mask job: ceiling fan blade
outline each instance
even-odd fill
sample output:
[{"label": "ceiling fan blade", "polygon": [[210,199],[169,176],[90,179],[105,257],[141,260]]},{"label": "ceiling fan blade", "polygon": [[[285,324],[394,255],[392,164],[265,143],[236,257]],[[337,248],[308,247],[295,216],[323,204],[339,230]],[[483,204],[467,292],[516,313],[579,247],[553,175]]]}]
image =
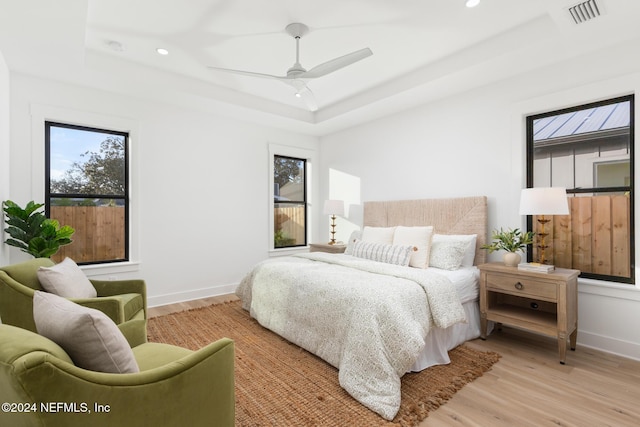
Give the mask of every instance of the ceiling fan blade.
[{"label": "ceiling fan blade", "polygon": [[309,109],[310,111],[314,112],[318,110],[317,102],[316,101],[315,96],[311,90],[307,87],[306,88],[306,89],[300,92],[299,92],[302,99],[305,103]]},{"label": "ceiling fan blade", "polygon": [[237,74],[242,75],[253,77],[272,79],[279,80],[289,80],[290,78],[286,76],[278,76],[267,74],[253,72],[224,68],[209,66],[208,68],[229,73]]},{"label": "ceiling fan blade", "polygon": [[306,104],[310,111],[317,111],[318,109],[317,103],[314,95],[307,85],[303,80],[299,79],[292,79],[284,82],[291,86],[295,89],[295,93],[296,97],[301,98]]},{"label": "ceiling fan blade", "polygon": [[298,76],[298,78],[315,78],[320,77],[357,62],[372,55],[374,53],[368,47],[363,49],[359,50],[334,59],[321,64]]}]

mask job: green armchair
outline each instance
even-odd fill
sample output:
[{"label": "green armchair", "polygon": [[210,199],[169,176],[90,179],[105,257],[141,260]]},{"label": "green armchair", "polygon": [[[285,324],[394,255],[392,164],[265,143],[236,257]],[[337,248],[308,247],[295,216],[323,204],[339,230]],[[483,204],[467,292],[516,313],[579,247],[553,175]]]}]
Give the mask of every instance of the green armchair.
[{"label": "green armchair", "polygon": [[[2,323],[17,326],[35,332],[36,328],[33,318],[33,297],[35,290],[43,290],[36,273],[39,267],[50,267],[56,264],[48,258],[35,258],[24,262],[0,268],[0,319]],[[143,320],[147,318],[147,307],[146,286],[144,280],[128,280],[114,281],[90,280],[97,292],[98,298],[70,299],[75,303],[102,311],[117,324],[132,320]]]},{"label": "green armchair", "polygon": [[0,425],[18,427],[25,426],[58,427],[89,426],[95,427],[134,426],[233,426],[235,417],[234,342],[224,337],[196,351],[165,344],[146,342],[146,320],[134,320],[118,325],[131,346],[140,369],[139,373],[120,374],[93,372],[75,366],[65,351],[51,340],[27,330],[7,325],[0,325],[0,402],[4,402],[0,417]]}]

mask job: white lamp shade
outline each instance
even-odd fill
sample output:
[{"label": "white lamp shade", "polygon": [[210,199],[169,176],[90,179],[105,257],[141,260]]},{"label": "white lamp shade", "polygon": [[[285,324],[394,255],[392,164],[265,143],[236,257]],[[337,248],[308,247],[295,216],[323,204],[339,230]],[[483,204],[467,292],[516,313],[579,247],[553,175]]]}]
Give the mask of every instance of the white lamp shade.
[{"label": "white lamp shade", "polygon": [[324,204],[324,209],[323,211],[325,215],[335,215],[344,216],[344,201],[340,200],[326,200]]},{"label": "white lamp shade", "polygon": [[569,215],[569,210],[566,189],[561,187],[548,187],[544,188],[531,188],[523,189],[521,193],[520,206],[520,215]]}]

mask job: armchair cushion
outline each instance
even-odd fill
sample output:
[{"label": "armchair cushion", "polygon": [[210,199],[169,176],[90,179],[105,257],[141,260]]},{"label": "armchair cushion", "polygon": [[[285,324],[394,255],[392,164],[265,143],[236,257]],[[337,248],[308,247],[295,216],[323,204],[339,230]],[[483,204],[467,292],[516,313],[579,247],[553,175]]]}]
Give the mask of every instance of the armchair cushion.
[{"label": "armchair cushion", "polygon": [[38,333],[60,345],[68,354],[77,366],[93,371],[115,373],[134,373],[139,371],[133,352],[126,339],[113,321],[103,313],[97,310],[81,306],[66,299],[50,293],[36,291],[33,299],[34,313],[34,319]]},{"label": "armchair cushion", "polygon": [[42,287],[48,292],[67,298],[94,298],[98,296],[96,290],[84,273],[72,259],[66,257],[62,262],[50,267],[39,267],[37,271],[37,276]]}]

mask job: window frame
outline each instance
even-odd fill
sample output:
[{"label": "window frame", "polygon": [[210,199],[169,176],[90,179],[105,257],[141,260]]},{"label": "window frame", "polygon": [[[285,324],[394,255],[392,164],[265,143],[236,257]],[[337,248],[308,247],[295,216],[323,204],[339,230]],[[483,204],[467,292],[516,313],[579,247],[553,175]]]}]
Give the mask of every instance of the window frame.
[{"label": "window frame", "polygon": [[[533,127],[534,121],[541,118],[559,115],[606,105],[630,101],[629,150],[630,178],[630,186],[577,188],[567,189],[567,195],[590,193],[608,193],[624,191],[628,191],[630,200],[630,218],[629,246],[630,278],[585,272],[581,272],[580,277],[584,278],[635,285],[635,210],[634,206],[635,196],[634,184],[635,180],[635,102],[634,93],[623,96],[615,97],[551,111],[529,115],[525,116],[526,166],[526,188],[534,188],[534,148]],[[533,230],[533,219],[532,215],[527,215],[526,220],[527,231]],[[533,252],[529,244],[527,252],[527,261],[531,263]]]},{"label": "window frame", "polygon": [[[293,146],[270,143],[268,145],[268,171],[269,175],[268,180],[268,215],[269,221],[268,230],[268,251],[271,256],[285,255],[289,253],[299,252],[308,249],[312,234],[312,225],[314,224],[313,199],[317,189],[315,188],[317,181],[313,167],[315,163],[317,155],[316,150]],[[306,160],[305,169],[306,184],[305,188],[306,196],[305,233],[305,245],[280,248],[275,248],[274,236],[275,232],[274,227],[274,174],[275,156],[296,158]]]},{"label": "window frame", "polygon": [[[274,249],[289,249],[303,247],[308,247],[308,219],[309,204],[307,198],[308,188],[307,183],[308,179],[307,166],[307,159],[285,155],[274,154],[273,158],[274,164],[274,173],[275,171],[275,160],[278,158],[286,159],[303,162],[303,169],[304,173],[303,180],[303,200],[275,201],[275,193],[274,196],[274,210],[276,203],[279,204],[304,205],[304,240],[302,244],[296,244],[292,245],[275,247],[275,241],[274,244]],[[275,190],[275,183],[273,187]]]},{"label": "window frame", "polygon": [[[130,261],[130,196],[129,171],[130,167],[129,160],[130,132],[81,125],[77,125],[51,120],[44,120],[44,161],[45,165],[44,172],[44,193],[45,215],[48,219],[50,216],[51,204],[51,198],[65,199],[63,198],[106,198],[122,200],[124,205],[124,258],[120,258],[107,260],[95,260],[87,262],[78,262],[78,265],[94,265],[118,263],[126,262]],[[59,193],[51,193],[51,127],[77,130],[115,135],[124,137],[124,195],[110,194]]]}]

